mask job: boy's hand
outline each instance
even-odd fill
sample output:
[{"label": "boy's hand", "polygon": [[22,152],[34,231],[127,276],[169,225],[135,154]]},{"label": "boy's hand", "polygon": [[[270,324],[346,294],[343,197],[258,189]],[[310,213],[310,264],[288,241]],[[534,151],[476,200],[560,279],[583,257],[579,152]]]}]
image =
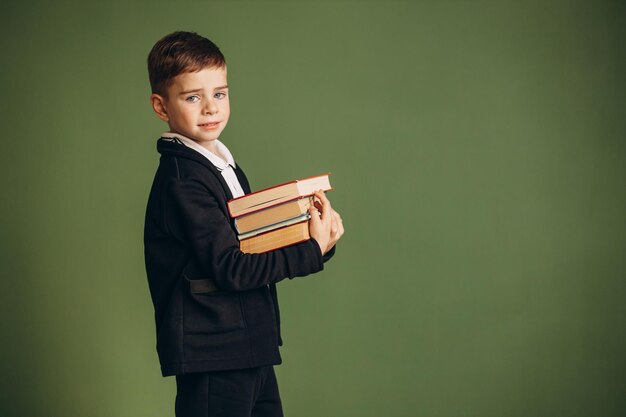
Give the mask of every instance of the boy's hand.
[{"label": "boy's hand", "polygon": [[322,190],[314,192],[315,199],[314,204],[308,209],[311,216],[309,230],[310,235],[319,245],[323,255],[327,253],[336,243],[344,233],[344,229],[340,215],[332,209],[330,202]]}]

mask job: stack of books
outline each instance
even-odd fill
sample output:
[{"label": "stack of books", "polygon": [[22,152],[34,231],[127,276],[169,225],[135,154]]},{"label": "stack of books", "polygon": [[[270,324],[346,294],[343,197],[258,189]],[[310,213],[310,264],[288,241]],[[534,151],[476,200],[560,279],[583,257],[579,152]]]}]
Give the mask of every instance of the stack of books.
[{"label": "stack of books", "polygon": [[262,253],[304,241],[310,239],[309,230],[309,221],[310,217],[308,210],[313,203],[313,192],[317,190],[327,191],[332,189],[329,180],[329,173],[292,181],[232,199],[227,202],[229,213],[234,220],[240,242],[241,251],[247,253]]}]

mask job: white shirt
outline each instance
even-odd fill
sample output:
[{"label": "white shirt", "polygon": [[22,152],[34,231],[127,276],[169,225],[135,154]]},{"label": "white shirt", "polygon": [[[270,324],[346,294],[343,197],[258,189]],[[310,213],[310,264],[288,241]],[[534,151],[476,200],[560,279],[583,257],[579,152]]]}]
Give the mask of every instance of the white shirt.
[{"label": "white shirt", "polygon": [[229,188],[234,198],[242,196],[245,194],[239,182],[234,170],[236,165],[233,157],[229,150],[223,143],[216,139],[215,141],[218,152],[226,158],[226,160],[208,150],[194,141],[178,133],[166,132],[160,136],[165,139],[172,140],[176,138],[186,146],[198,152],[208,159],[217,169],[221,174]]}]

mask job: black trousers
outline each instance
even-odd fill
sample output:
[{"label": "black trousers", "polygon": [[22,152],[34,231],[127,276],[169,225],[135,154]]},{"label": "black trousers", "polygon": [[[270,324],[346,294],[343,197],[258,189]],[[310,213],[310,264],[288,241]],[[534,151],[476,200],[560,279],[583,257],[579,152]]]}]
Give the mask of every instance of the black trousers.
[{"label": "black trousers", "polygon": [[175,409],[176,417],[283,417],[282,406],[279,394],[277,382],[273,366],[257,368],[176,375],[177,391]]}]

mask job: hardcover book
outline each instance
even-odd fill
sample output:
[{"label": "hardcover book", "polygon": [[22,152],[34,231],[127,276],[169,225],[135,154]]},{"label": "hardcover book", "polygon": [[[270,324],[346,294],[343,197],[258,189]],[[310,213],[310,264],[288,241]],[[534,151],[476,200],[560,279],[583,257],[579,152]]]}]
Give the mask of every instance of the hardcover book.
[{"label": "hardcover book", "polygon": [[243,234],[266,226],[276,224],[306,214],[311,206],[314,197],[309,197],[301,198],[277,205],[264,209],[239,217],[234,220],[235,226],[239,234]]},{"label": "hardcover book", "polygon": [[307,213],[276,223],[264,226],[260,228],[238,235],[238,240],[244,240],[257,235],[267,232],[285,227],[294,224],[309,220],[311,216]]},{"label": "hardcover book", "polygon": [[303,197],[312,195],[315,190],[322,190],[327,191],[332,189],[329,179],[329,173],[293,181],[282,184],[232,199],[227,202],[229,212],[231,217],[235,218],[289,201]]},{"label": "hardcover book", "polygon": [[261,253],[298,243],[310,239],[309,230],[309,222],[305,220],[299,223],[277,229],[251,237],[240,242],[240,250],[245,253]]}]

